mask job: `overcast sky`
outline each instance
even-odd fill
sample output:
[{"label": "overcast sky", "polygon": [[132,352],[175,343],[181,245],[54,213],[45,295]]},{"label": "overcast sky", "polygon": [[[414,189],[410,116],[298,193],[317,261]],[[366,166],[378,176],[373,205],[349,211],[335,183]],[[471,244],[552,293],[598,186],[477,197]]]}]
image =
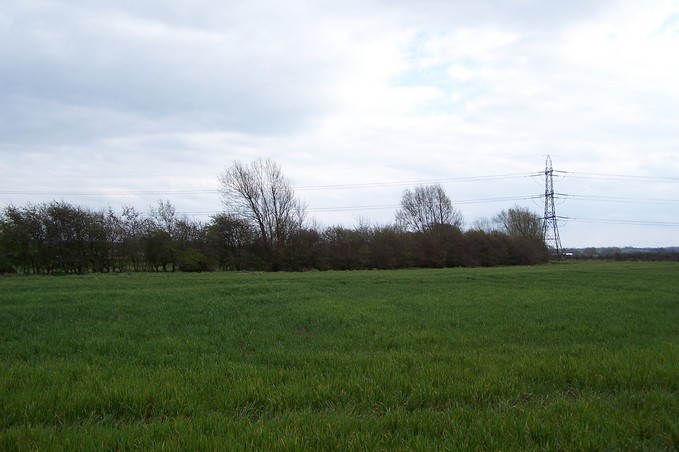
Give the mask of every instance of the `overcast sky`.
[{"label": "overcast sky", "polygon": [[204,220],[221,209],[217,177],[230,162],[269,158],[278,161],[308,207],[309,215],[323,225],[392,222],[404,188],[440,182],[469,225],[518,204],[543,214],[545,158],[552,155],[558,216],[563,246],[679,246],[679,0],[470,1],[454,0],[307,0],[189,1],[169,0],[4,0],[0,5],[0,207],[58,200],[92,208],[133,206],[144,212],[159,199],[169,199],[181,213]]}]

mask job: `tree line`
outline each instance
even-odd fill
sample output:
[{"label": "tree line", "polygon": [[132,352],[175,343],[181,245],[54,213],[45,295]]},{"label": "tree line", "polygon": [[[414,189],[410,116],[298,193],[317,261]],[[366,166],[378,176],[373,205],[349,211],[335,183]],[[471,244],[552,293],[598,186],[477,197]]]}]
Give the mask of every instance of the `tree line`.
[{"label": "tree line", "polygon": [[623,261],[668,261],[679,262],[679,247],[655,248],[641,248],[627,247],[623,248],[615,247],[604,247],[600,248],[590,247],[577,249],[570,248],[564,250],[566,259],[579,260]]},{"label": "tree line", "polygon": [[291,183],[283,174],[279,165],[271,160],[257,160],[248,164],[234,162],[219,176],[224,211],[203,222],[178,214],[170,201],[160,200],[145,213],[125,206],[119,214],[110,209],[93,210],[61,201],[22,206],[7,206],[0,213],[0,273],[53,274],[98,272],[252,270],[275,271],[385,269],[424,267],[527,265],[545,262],[550,258],[544,241],[541,218],[527,209],[516,206],[500,213],[492,220],[479,221],[469,229],[463,230],[462,216],[439,185],[423,186],[405,190],[393,224],[383,225],[359,224],[352,228],[341,226],[321,226],[306,218],[306,209],[296,196]]}]

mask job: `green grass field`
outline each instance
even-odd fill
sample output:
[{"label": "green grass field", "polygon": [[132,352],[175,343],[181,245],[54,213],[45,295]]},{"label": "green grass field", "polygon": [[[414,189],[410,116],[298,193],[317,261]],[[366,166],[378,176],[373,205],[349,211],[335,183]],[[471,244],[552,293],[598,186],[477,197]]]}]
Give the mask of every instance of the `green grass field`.
[{"label": "green grass field", "polygon": [[580,263],[516,268],[301,273],[119,274],[54,277],[0,277],[0,450],[115,449],[405,450],[516,449],[679,449],[679,264],[666,263]]}]

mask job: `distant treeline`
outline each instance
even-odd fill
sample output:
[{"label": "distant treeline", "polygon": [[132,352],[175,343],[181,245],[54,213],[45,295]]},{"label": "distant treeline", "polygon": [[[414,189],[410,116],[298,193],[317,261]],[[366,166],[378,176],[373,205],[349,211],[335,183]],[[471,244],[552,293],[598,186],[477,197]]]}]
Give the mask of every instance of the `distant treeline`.
[{"label": "distant treeline", "polygon": [[305,225],[295,228],[275,243],[276,253],[265,248],[256,224],[230,214],[219,214],[204,222],[177,215],[170,201],[161,201],[144,214],[132,208],[124,208],[120,214],[109,209],[97,211],[64,202],[52,202],[19,207],[9,206],[0,211],[0,273],[55,274],[101,272],[158,271],[271,270],[303,271],[314,270],[389,269],[419,267],[526,265],[547,262],[550,256],[543,240],[498,231],[475,229],[464,231],[458,226],[443,223],[422,232],[409,231],[396,225],[360,225],[354,228],[339,226],[322,227]]},{"label": "distant treeline", "polygon": [[632,261],[670,261],[679,262],[679,248],[675,247],[661,248],[634,248],[624,247],[626,248],[612,247],[599,248],[589,247],[591,248],[571,249],[565,250],[565,259],[590,260]]}]

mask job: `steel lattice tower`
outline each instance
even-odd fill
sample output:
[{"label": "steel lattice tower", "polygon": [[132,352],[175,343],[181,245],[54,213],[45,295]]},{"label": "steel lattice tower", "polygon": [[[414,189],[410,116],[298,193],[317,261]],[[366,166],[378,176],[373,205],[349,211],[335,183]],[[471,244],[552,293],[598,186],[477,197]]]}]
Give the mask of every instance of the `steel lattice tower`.
[{"label": "steel lattice tower", "polygon": [[554,201],[553,172],[551,157],[547,155],[545,171],[545,206],[543,222],[543,234],[546,244],[555,255],[556,259],[560,260],[562,256],[562,249],[558,227]]}]

